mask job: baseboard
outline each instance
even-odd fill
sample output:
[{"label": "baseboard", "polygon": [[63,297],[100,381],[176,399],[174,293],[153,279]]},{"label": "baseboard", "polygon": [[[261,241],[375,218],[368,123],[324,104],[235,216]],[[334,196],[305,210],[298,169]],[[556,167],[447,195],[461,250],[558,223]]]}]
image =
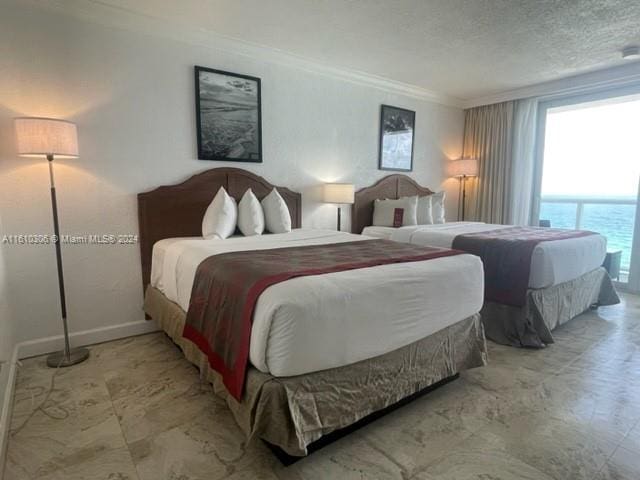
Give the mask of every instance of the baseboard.
[{"label": "baseboard", "polygon": [[17,373],[18,351],[18,346],[16,345],[13,350],[12,356],[9,362],[4,366],[9,368],[6,387],[2,404],[2,408],[0,412],[0,480],[4,479],[5,460],[8,441],[13,403],[15,384]]},{"label": "baseboard", "polygon": [[[141,320],[139,321],[105,327],[84,331],[72,333],[70,335],[71,346],[85,346],[104,342],[153,332],[159,330],[154,320]],[[19,359],[27,358],[50,353],[64,349],[64,338],[62,334],[57,336],[49,337],[22,342],[17,346]]]}]

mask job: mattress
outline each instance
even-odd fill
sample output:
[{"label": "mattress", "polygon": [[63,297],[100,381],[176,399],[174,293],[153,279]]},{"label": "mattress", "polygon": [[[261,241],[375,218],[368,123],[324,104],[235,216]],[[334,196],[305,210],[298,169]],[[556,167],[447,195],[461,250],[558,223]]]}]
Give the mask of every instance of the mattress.
[{"label": "mattress", "polygon": [[[601,266],[606,254],[606,238],[601,235],[591,235],[583,237],[542,242],[536,246],[532,255],[529,287],[535,289],[546,288],[573,280]],[[505,228],[507,226],[488,224],[477,222],[452,222],[443,224],[411,226],[398,228],[386,227],[366,227],[361,234],[370,237],[381,238],[420,245],[435,246],[450,248],[455,237],[459,235]]]},{"label": "mattress", "polygon": [[[259,371],[280,377],[291,376],[343,366],[384,354],[426,337],[480,311],[483,301],[483,274],[481,261],[477,257],[465,254],[419,262],[401,263],[292,279],[272,286],[265,290],[258,300],[254,312],[249,355],[250,361]],[[201,261],[212,255],[228,252],[358,241],[366,240],[362,236],[332,231],[314,230],[295,230],[289,233],[213,240],[198,238],[179,238],[163,240],[154,244],[151,279],[151,284],[187,312],[196,270]]]}]

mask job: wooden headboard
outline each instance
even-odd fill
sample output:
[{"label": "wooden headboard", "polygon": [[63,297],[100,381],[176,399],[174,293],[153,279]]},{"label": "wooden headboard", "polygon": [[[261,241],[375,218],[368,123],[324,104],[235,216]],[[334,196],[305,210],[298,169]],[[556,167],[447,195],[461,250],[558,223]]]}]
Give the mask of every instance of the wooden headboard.
[{"label": "wooden headboard", "polygon": [[276,187],[263,178],[246,170],[225,167],[210,169],[194,176],[179,184],[159,187],[151,191],[138,194],[139,239],[141,254],[142,271],[144,290],[150,281],[153,245],[158,241],[166,238],[202,235],[202,220],[205,212],[220,187],[224,187],[230,196],[239,201],[249,187],[260,201],[275,187],[285,201],[291,214],[292,228],[300,228],[302,215],[301,194],[284,187]]},{"label": "wooden headboard", "polygon": [[408,176],[400,174],[394,174],[383,178],[373,185],[369,187],[362,188],[355,193],[354,203],[352,206],[352,233],[360,234],[365,227],[372,225],[373,217],[374,201],[377,199],[397,199],[406,196],[412,196],[416,195],[423,196],[435,193],[428,188],[421,186]]}]

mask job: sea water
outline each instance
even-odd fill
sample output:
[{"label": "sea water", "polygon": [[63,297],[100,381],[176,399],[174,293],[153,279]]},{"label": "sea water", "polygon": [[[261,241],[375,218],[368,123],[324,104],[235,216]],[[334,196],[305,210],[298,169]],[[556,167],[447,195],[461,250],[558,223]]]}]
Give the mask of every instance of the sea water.
[{"label": "sea water", "polygon": [[[584,203],[580,229],[598,232],[607,238],[607,251],[622,250],[622,270],[629,270],[636,210],[636,205],[596,204]],[[552,227],[574,229],[576,224],[577,203],[546,203],[542,200],[539,219],[550,220]],[[636,200],[633,198],[625,198],[623,200]]]}]

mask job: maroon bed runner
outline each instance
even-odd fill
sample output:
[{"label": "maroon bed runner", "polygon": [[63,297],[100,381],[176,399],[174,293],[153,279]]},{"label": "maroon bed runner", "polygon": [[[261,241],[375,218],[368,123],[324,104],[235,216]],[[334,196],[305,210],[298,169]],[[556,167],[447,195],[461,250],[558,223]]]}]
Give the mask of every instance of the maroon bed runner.
[{"label": "maroon bed runner", "polygon": [[336,244],[293,247],[275,249],[226,253],[212,256],[204,260],[197,269],[186,319],[183,336],[195,343],[207,357],[212,368],[221,374],[229,393],[239,400],[242,395],[249,352],[252,318],[256,302],[261,293],[271,285],[296,277],[316,275],[396,263],[421,261],[464,253],[454,250],[420,246],[376,239]]},{"label": "maroon bed runner", "polygon": [[500,229],[455,236],[452,247],[481,257],[483,262],[485,277],[485,299],[517,307],[525,306],[526,294],[529,284],[532,255],[535,248],[540,242],[559,240],[582,237],[596,234],[589,231],[554,229],[541,227],[508,227]]}]

